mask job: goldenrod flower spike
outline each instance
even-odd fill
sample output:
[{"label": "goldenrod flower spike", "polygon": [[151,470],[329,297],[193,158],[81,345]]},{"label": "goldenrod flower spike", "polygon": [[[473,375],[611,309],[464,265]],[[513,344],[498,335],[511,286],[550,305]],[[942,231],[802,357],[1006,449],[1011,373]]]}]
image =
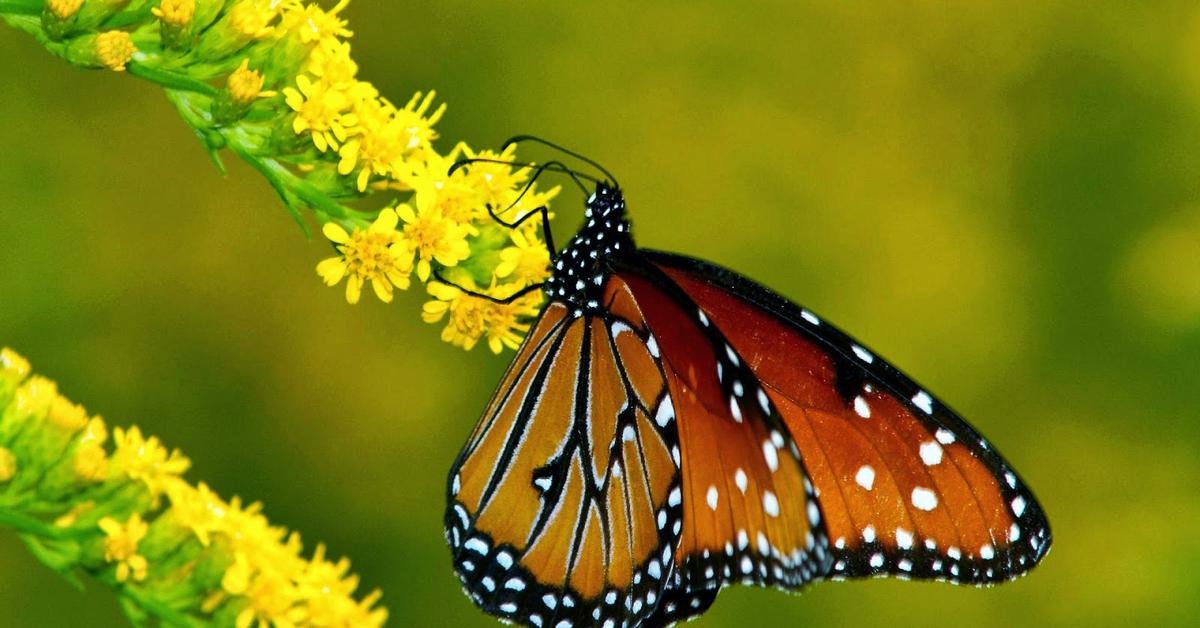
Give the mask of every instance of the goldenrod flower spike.
[{"label": "goldenrod flower spike", "polygon": [[[217,162],[226,147],[267,177],[297,221],[307,229],[304,212],[311,210],[339,254],[318,264],[318,275],[330,287],[345,282],[346,300],[357,303],[367,282],[381,302],[392,302],[395,290],[408,288],[411,274],[423,283],[448,274],[476,294],[500,297],[547,278],[550,260],[539,225],[529,222],[515,232],[493,220],[491,211],[511,222],[549,203],[558,191],[527,186],[530,170],[501,163],[474,163],[449,175],[450,168],[461,158],[516,162],[515,148],[477,152],[461,141],[447,151],[437,148],[437,125],[448,109],[433,90],[414,91],[403,100],[391,100],[362,78],[349,41],[353,32],[343,15],[350,0],[325,4],[295,0],[160,0],[143,4],[119,0],[47,0],[40,24],[3,14],[8,3],[0,3],[0,18],[34,34],[53,53],[80,67],[120,69],[169,88],[169,98]],[[486,336],[493,352],[517,345],[543,301],[535,295],[508,309],[466,304],[444,319],[443,338],[468,349]],[[94,450],[75,452],[79,467],[91,479],[104,472]],[[101,24],[121,24],[121,30],[100,32]],[[464,303],[477,300],[465,292]]]},{"label": "goldenrod flower spike", "polygon": [[[37,556],[66,574],[91,573],[164,625],[268,625],[381,626],[387,618],[378,590],[355,599],[359,582],[346,559],[331,562],[323,545],[318,545],[311,558],[304,558],[298,535],[268,522],[259,503],[245,505],[236,497],[226,501],[203,483],[193,485],[182,477],[188,459],[135,427],[116,427],[109,445],[105,423],[61,395],[53,381],[31,374],[28,363],[8,348],[0,350],[0,480],[6,499],[0,509],[0,521],[20,532],[22,539],[38,548]],[[69,491],[56,490],[55,478],[73,478]]]}]

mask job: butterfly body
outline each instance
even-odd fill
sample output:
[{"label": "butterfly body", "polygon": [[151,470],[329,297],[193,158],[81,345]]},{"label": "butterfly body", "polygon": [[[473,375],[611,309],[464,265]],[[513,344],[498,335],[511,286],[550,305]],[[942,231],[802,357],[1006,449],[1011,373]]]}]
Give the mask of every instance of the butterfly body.
[{"label": "butterfly body", "polygon": [[969,425],[908,377],[815,314],[734,272],[692,258],[636,248],[621,192],[599,183],[587,204],[584,227],[555,258],[545,290],[551,301],[531,332],[451,471],[445,532],[465,591],[481,608],[505,620],[536,626],[658,626],[706,611],[722,586],[740,582],[794,590],[814,580],[886,575],[978,584],[1001,582],[1025,573],[1048,552],[1051,534],[1039,505],[1005,460]]}]

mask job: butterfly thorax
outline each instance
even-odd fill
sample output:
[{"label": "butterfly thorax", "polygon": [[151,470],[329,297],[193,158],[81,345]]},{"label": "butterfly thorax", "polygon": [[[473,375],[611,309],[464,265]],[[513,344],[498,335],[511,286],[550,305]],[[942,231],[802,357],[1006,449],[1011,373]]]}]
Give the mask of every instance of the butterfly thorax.
[{"label": "butterfly thorax", "polygon": [[553,272],[545,287],[550,299],[571,304],[575,315],[597,312],[601,307],[604,278],[610,271],[609,263],[613,258],[632,252],[634,248],[626,215],[623,196],[618,188],[600,184],[586,202],[584,225],[565,247],[555,256]]}]

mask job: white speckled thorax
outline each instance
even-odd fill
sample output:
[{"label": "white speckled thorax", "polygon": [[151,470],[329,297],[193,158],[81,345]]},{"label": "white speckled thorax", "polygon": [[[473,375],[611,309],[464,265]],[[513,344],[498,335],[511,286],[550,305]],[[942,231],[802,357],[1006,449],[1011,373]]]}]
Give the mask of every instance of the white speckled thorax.
[{"label": "white speckled thorax", "polygon": [[574,315],[595,314],[600,310],[604,279],[611,271],[610,260],[623,254],[631,253],[634,247],[625,211],[625,202],[619,189],[601,183],[587,200],[583,226],[567,245],[555,256],[552,274],[545,287],[550,299],[570,304]]}]

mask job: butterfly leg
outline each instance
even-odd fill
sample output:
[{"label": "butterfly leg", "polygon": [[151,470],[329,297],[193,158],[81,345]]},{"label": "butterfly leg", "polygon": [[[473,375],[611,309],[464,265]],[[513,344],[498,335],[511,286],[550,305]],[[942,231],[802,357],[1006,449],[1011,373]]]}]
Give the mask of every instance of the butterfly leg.
[{"label": "butterfly leg", "polygon": [[434,271],[433,275],[437,281],[454,287],[474,297],[480,298],[496,304],[505,305],[509,304],[522,297],[536,290],[542,289],[545,283],[538,283],[527,285],[509,296],[501,298],[486,294],[460,285],[443,277],[438,271]]}]

